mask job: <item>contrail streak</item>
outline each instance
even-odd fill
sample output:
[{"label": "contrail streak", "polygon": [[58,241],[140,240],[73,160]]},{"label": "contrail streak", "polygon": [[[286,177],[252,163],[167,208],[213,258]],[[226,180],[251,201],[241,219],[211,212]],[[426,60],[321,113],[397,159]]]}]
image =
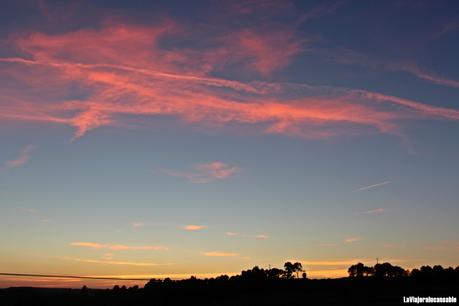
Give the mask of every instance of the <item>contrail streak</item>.
[{"label": "contrail streak", "polygon": [[354,191],[357,192],[362,191],[370,189],[377,187],[378,187],[389,184],[391,182],[390,181],[386,181],[379,183],[375,184],[362,187]]}]

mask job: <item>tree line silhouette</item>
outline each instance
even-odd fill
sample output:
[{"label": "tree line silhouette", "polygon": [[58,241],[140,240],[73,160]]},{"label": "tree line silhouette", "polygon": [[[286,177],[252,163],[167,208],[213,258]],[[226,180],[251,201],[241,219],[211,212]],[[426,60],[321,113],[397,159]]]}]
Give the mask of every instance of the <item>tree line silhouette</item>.
[{"label": "tree line silhouette", "polygon": [[442,278],[451,279],[459,279],[459,265],[455,268],[452,267],[444,268],[440,265],[436,265],[432,267],[428,266],[423,266],[419,269],[407,270],[399,266],[393,265],[387,262],[380,264],[376,264],[374,267],[366,266],[362,263],[358,263],[349,267],[348,270],[349,277],[354,278],[372,277],[383,278],[410,277],[420,279],[438,279]]},{"label": "tree line silhouette", "polygon": [[212,278],[199,279],[193,276],[187,279],[173,280],[169,278],[161,279],[150,279],[143,288],[136,286],[129,287],[116,285],[111,289],[90,289],[85,286],[81,289],[10,288],[0,290],[0,305],[14,306],[31,305],[149,305],[304,305],[306,300],[313,304],[340,305],[344,304],[363,305],[384,305],[400,303],[402,296],[450,296],[459,293],[459,267],[423,266],[418,269],[408,270],[387,262],[370,266],[359,263],[350,266],[348,270],[349,276],[337,279],[308,279],[305,270],[300,262],[286,262],[282,269],[273,267],[266,269],[256,266],[233,276],[223,275]]}]

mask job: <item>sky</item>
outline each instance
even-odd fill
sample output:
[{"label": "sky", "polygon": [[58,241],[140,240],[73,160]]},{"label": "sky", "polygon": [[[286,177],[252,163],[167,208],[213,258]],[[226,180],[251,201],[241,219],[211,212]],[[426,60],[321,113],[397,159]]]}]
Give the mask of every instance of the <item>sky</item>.
[{"label": "sky", "polygon": [[[386,261],[408,268],[437,264],[459,266],[459,60],[459,3],[455,1],[255,1],[88,1],[6,0],[0,7],[0,272],[138,278],[231,275],[254,266],[279,268],[288,260],[300,261],[311,278],[346,276],[347,267],[359,261],[369,265]],[[113,281],[83,281],[72,279],[0,277],[0,286],[113,286]]]}]

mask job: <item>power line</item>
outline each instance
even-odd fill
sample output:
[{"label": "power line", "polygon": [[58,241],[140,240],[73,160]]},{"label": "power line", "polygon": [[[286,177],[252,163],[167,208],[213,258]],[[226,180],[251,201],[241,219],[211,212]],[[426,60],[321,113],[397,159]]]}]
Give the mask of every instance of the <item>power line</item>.
[{"label": "power line", "polygon": [[30,274],[8,273],[4,273],[0,272],[0,276],[8,276],[27,277],[31,277],[52,278],[60,278],[81,279],[86,279],[101,280],[105,280],[138,281],[148,281],[151,279],[149,278],[131,278],[109,277],[96,277],[86,276],[64,275],[54,275],[34,274]]}]

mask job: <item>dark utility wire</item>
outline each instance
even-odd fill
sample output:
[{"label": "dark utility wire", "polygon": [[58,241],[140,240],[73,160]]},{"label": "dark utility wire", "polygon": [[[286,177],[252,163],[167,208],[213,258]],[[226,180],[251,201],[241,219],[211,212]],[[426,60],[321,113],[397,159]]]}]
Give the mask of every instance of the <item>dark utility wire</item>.
[{"label": "dark utility wire", "polygon": [[102,280],[106,280],[137,281],[148,281],[151,279],[143,278],[129,278],[107,277],[97,277],[85,276],[63,275],[53,275],[33,274],[29,274],[7,273],[1,273],[0,271],[0,276],[8,276],[27,277],[31,277],[52,278],[60,278],[81,279],[87,279]]}]

